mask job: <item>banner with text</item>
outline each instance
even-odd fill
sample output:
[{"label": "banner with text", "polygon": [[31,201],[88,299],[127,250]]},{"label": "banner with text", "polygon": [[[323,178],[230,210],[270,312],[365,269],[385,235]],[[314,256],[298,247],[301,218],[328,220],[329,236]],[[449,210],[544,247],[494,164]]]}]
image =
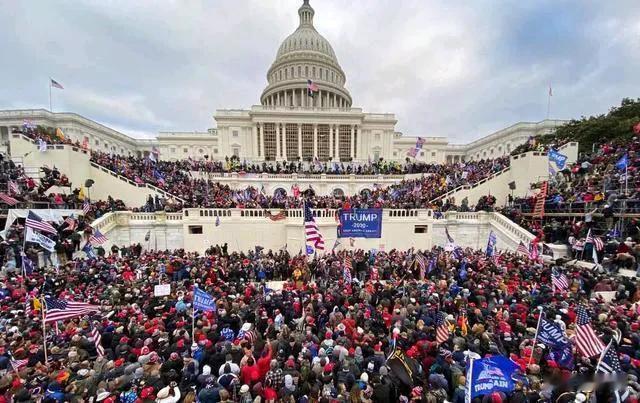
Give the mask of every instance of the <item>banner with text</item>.
[{"label": "banner with text", "polygon": [[340,225],[338,228],[338,238],[381,238],[382,216],[382,209],[351,209],[349,210],[341,210],[339,215]]}]

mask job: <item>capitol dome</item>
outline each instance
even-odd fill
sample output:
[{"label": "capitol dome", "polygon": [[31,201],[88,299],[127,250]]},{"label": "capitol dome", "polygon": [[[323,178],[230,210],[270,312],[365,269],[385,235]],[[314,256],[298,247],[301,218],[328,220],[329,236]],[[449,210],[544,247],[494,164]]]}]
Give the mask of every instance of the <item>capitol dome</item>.
[{"label": "capitol dome", "polygon": [[[278,50],[276,57],[267,74],[268,84],[261,96],[261,105],[270,106],[336,108],[351,108],[351,96],[344,86],[346,79],[344,72],[340,66],[332,46],[315,28],[313,24],[314,10],[309,4],[309,0],[304,0],[298,11],[300,20],[298,28],[284,40]],[[313,97],[308,96],[308,79],[317,85],[319,92]]]}]

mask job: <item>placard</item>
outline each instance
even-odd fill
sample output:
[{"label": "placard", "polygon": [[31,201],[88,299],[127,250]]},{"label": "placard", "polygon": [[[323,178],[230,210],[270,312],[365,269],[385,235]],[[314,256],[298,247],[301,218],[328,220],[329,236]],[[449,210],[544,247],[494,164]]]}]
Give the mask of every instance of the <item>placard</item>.
[{"label": "placard", "polygon": [[169,284],[160,284],[154,286],[154,296],[158,297],[170,295],[171,291],[171,285]]}]

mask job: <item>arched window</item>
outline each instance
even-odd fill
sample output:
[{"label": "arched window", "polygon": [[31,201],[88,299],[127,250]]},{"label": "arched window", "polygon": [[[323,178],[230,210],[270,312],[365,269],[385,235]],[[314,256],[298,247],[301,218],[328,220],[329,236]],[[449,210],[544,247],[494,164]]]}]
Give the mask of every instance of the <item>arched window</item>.
[{"label": "arched window", "polygon": [[338,188],[335,188],[332,193],[335,198],[340,198],[344,197],[344,191],[342,189]]}]

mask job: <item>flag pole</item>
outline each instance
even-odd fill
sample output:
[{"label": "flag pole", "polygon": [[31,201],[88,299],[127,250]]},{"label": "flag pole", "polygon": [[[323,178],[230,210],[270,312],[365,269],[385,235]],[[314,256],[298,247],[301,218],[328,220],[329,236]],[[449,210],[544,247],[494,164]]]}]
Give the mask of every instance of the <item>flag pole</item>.
[{"label": "flag pole", "polygon": [[546,119],[548,120],[550,115],[550,108],[551,102],[552,90],[550,85],[548,95],[547,115]]},{"label": "flag pole", "polygon": [[51,79],[50,77],[49,84],[49,100],[50,112],[53,112],[52,107],[52,92]]},{"label": "flag pole", "polygon": [[195,287],[193,292],[194,294],[194,299],[192,303],[192,336],[191,334],[192,340],[192,344],[195,343]]},{"label": "flag pole", "polygon": [[48,361],[47,349],[46,334],[46,321],[45,323],[46,317],[45,311],[46,309],[46,301],[43,297],[42,300],[41,306],[42,312],[42,318],[43,322],[42,323],[43,337],[44,355],[45,361],[45,365],[47,365]]},{"label": "flag pole", "polygon": [[532,362],[538,335],[539,329],[539,328],[543,314],[543,308],[544,307],[540,306],[538,308],[540,312],[539,313],[538,323],[537,324],[536,331],[533,342],[530,357],[527,366],[528,367],[530,366]]}]

